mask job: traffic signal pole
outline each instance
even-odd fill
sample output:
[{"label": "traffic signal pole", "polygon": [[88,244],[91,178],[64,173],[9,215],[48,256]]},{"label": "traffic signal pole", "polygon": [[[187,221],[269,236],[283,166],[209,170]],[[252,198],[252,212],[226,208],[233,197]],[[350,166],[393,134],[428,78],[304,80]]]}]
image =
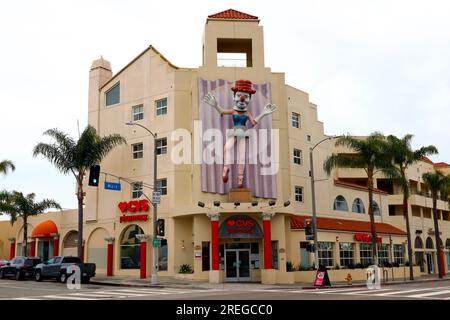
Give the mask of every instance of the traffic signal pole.
[{"label": "traffic signal pole", "polygon": [[317,217],[316,210],[315,189],[314,171],[313,162],[313,148],[310,148],[310,153],[309,151],[310,159],[310,166],[311,188],[312,210],[312,222],[313,226],[314,242],[314,250],[315,264],[315,268],[318,269],[319,267],[318,253],[317,238]]}]

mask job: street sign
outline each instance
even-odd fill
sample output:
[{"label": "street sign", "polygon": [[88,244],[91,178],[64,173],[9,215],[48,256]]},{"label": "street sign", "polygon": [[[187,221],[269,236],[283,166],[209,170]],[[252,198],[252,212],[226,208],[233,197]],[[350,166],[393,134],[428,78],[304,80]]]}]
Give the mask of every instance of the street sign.
[{"label": "street sign", "polygon": [[306,240],[314,240],[314,235],[307,235],[306,238]]},{"label": "street sign", "polygon": [[154,239],[153,242],[153,247],[156,248],[161,247],[161,239]]},{"label": "street sign", "polygon": [[155,204],[160,204],[161,197],[161,193],[156,191],[154,191],[152,195],[152,202]]},{"label": "street sign", "polygon": [[121,184],[119,183],[117,183],[105,181],[104,184],[104,189],[119,191],[121,190]]}]

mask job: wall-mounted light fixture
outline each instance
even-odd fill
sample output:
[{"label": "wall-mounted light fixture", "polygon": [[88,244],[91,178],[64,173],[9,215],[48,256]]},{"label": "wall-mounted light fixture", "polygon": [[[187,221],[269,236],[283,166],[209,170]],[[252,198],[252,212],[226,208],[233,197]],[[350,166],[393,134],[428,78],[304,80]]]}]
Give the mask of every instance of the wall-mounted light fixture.
[{"label": "wall-mounted light fixture", "polygon": [[184,240],[182,240],[182,244],[181,248],[184,249],[185,249]]}]

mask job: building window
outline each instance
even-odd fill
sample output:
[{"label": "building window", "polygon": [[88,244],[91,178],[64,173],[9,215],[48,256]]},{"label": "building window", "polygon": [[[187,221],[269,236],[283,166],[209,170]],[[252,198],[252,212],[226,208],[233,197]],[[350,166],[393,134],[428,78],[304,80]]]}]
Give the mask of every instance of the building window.
[{"label": "building window", "polygon": [[272,268],[275,269],[279,269],[278,258],[278,241],[274,240],[276,241],[271,241],[272,255]]},{"label": "building window", "polygon": [[132,155],[133,159],[138,159],[143,158],[143,143],[138,143],[136,144],[132,144]]},{"label": "building window", "polygon": [[156,115],[160,115],[167,114],[167,98],[163,98],[165,99],[158,100],[154,103],[156,103]]},{"label": "building window", "polygon": [[156,182],[156,191],[158,191],[162,194],[160,195],[167,195],[167,179],[158,179]]},{"label": "building window", "polygon": [[140,269],[140,243],[136,236],[138,234],[144,234],[143,230],[139,226],[135,225],[130,225],[125,231],[120,242],[120,249],[121,269]]},{"label": "building window", "polygon": [[168,269],[168,260],[167,262],[168,256],[168,249],[167,240],[165,239],[161,239],[161,245],[158,249],[158,271],[167,271]]},{"label": "building window", "polygon": [[251,260],[250,261],[251,265],[250,265],[252,269],[260,269],[260,265],[259,250],[259,243],[255,242],[253,243],[251,243],[251,257],[250,255]]},{"label": "building window", "polygon": [[362,243],[360,245],[360,258],[361,264],[365,267],[372,265],[372,244]]},{"label": "building window", "polygon": [[295,186],[295,201],[299,202],[303,202],[303,187],[297,186]]},{"label": "building window", "polygon": [[132,107],[133,117],[133,121],[135,121],[142,120],[144,117],[144,108],[142,104],[141,105],[137,105]]},{"label": "building window", "polygon": [[381,215],[379,207],[377,203],[378,202],[372,201],[372,207],[373,215],[375,216],[379,216]]},{"label": "building window", "polygon": [[300,114],[293,112],[292,113],[292,126],[295,128],[299,128],[300,126]]},{"label": "building window", "polygon": [[135,199],[140,198],[143,192],[143,183],[141,182],[136,182],[132,183],[132,198]]},{"label": "building window", "polygon": [[217,55],[217,66],[220,67],[240,67],[244,68],[247,67],[247,54],[245,53],[229,53],[223,52],[225,53],[218,52]]},{"label": "building window", "polygon": [[352,207],[352,211],[356,213],[365,213],[365,210],[364,205],[361,199],[360,198],[356,198],[353,203]]},{"label": "building window", "polygon": [[338,195],[335,200],[333,205],[333,209],[339,211],[348,211],[348,206],[346,200],[342,195]]},{"label": "building window", "polygon": [[386,244],[381,244],[378,249],[378,263],[383,266],[389,263],[389,246]]},{"label": "building window", "polygon": [[156,151],[157,155],[166,154],[167,154],[167,138],[156,139]]},{"label": "building window", "polygon": [[105,93],[106,106],[107,106],[120,103],[120,83],[117,83],[110,89]]},{"label": "building window", "polygon": [[403,264],[404,262],[404,245],[400,244],[394,244],[393,246],[394,262],[399,264]]},{"label": "building window", "polygon": [[307,135],[307,141],[310,142],[311,142],[311,135]]},{"label": "building window", "polygon": [[302,151],[298,149],[294,149],[293,151],[293,155],[294,163],[300,165],[302,164]]},{"label": "building window", "polygon": [[355,265],[354,264],[354,254],[353,243],[351,243],[341,242],[340,244],[339,242],[340,256],[340,266],[346,266],[346,267]]},{"label": "building window", "polygon": [[318,242],[318,258],[319,266],[332,267],[334,262],[333,257],[333,243],[331,242]]},{"label": "building window", "polygon": [[209,241],[207,242],[202,242],[202,271],[209,271],[210,269],[210,243]]}]

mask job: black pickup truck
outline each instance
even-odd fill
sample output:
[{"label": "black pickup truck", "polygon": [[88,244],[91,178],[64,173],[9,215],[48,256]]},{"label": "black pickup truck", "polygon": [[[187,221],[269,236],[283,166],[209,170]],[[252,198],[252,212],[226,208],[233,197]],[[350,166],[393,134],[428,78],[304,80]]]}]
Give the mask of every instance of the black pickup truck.
[{"label": "black pickup truck", "polygon": [[67,272],[68,267],[75,265],[80,268],[81,278],[81,282],[86,283],[90,282],[90,278],[95,276],[96,266],[94,263],[82,263],[80,257],[66,256],[56,256],[43,263],[36,265],[35,270],[34,276],[36,281],[41,281],[46,278],[56,278],[60,282],[65,283],[72,272]]}]

